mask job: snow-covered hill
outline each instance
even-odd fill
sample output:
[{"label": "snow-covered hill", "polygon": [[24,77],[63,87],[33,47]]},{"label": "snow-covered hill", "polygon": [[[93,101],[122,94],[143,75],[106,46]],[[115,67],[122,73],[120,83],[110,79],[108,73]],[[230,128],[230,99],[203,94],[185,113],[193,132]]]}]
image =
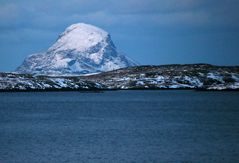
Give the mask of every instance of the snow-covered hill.
[{"label": "snow-covered hill", "polygon": [[16,71],[22,73],[38,74],[53,75],[63,75],[85,74],[109,71],[125,67],[128,67],[137,65],[135,62],[119,52],[112,41],[110,35],[105,31],[97,27],[87,24],[81,23],[70,25],[61,35],[60,35],[55,44],[52,45],[46,52],[34,54],[26,58],[22,65],[18,67]]},{"label": "snow-covered hill", "polygon": [[92,81],[92,82],[96,81],[102,84],[102,85],[106,85],[108,89],[193,89],[216,90],[239,90],[239,66],[215,66],[207,64],[187,64],[183,65],[175,64],[170,65],[152,66],[140,66],[125,68],[117,70],[89,76],[86,77],[82,77],[83,80]]},{"label": "snow-covered hill", "polygon": [[193,64],[191,65],[173,65],[151,66],[139,66],[119,69],[94,75],[84,76],[33,76],[29,74],[0,73],[0,91],[43,90],[83,90],[81,89],[93,90],[98,89],[102,90],[109,89],[107,90],[116,89],[192,89],[215,90],[239,90],[239,67],[232,67],[214,66],[206,64]]}]

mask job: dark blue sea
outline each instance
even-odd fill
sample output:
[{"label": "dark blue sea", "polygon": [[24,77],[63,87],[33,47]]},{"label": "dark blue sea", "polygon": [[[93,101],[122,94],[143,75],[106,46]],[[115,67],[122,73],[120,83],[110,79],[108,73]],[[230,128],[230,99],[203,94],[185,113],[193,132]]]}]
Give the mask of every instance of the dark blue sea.
[{"label": "dark blue sea", "polygon": [[239,92],[215,92],[181,91],[117,91],[95,92],[36,92],[14,93],[0,93],[0,163],[102,163],[115,163],[113,162],[132,163],[185,162],[183,163],[198,162],[218,162],[234,163],[239,162]]}]

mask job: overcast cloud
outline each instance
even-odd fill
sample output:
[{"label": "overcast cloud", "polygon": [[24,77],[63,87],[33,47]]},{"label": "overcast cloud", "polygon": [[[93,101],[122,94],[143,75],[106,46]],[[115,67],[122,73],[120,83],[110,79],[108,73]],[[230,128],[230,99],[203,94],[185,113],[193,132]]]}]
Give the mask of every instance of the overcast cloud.
[{"label": "overcast cloud", "polygon": [[68,25],[79,22],[89,23],[103,28],[111,33],[113,39],[116,43],[117,47],[142,64],[157,64],[180,63],[205,62],[216,64],[234,65],[239,63],[239,49],[237,45],[239,41],[239,0],[137,0],[123,0],[119,1],[107,0],[38,0],[0,0],[0,71],[8,71],[13,70],[22,62],[25,57],[31,53],[45,50],[54,42],[57,37]]}]

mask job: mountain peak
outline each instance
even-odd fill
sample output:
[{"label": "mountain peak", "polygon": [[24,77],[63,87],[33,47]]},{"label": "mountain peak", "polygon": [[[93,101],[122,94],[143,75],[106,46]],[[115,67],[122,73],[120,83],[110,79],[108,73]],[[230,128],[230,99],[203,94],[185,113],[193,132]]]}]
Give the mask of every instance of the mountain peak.
[{"label": "mountain peak", "polygon": [[60,35],[57,41],[49,50],[54,50],[58,51],[67,50],[75,50],[80,51],[78,52],[84,51],[89,48],[96,45],[97,43],[106,41],[106,38],[110,35],[105,31],[95,26],[83,23],[78,23],[70,26]]},{"label": "mountain peak", "polygon": [[75,23],[77,24],[73,24],[66,28],[66,31],[79,30],[86,32],[91,32],[100,33],[104,35],[108,35],[108,33],[104,30],[100,28],[90,24],[82,23]]},{"label": "mountain peak", "polygon": [[137,64],[131,60],[127,57],[119,53],[119,52],[113,43],[109,34],[109,33],[98,27],[88,24],[82,23],[78,23],[67,27],[65,31],[61,34],[57,40],[46,52],[38,54],[31,55],[25,59],[24,63],[16,70],[22,73],[45,74],[82,74],[99,72],[112,70],[125,67],[134,66]]}]

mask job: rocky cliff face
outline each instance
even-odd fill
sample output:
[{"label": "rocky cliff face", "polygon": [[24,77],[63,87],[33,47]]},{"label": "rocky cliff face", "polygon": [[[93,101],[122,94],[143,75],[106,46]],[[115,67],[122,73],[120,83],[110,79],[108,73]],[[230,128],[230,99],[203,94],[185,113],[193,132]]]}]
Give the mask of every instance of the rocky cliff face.
[{"label": "rocky cliff face", "polygon": [[97,27],[87,24],[81,23],[70,25],[61,35],[60,35],[55,44],[52,45],[46,52],[34,54],[26,58],[22,65],[18,67],[16,71],[20,73],[38,74],[53,75],[71,75],[84,74],[95,73],[114,70],[120,68],[138,65],[133,61],[124,55],[119,52],[114,44],[111,39],[110,35],[105,31]]}]

